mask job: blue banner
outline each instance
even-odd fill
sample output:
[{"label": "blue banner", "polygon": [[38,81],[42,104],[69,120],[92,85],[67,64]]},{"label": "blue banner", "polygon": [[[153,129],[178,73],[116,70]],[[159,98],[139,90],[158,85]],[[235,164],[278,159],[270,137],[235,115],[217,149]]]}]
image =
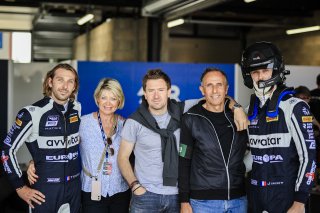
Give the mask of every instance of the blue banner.
[{"label": "blue banner", "polygon": [[93,97],[94,91],[100,79],[108,77],[117,79],[120,83],[123,89],[125,97],[125,104],[124,109],[118,111],[118,113],[125,117],[127,117],[137,109],[143,94],[142,85],[142,79],[148,70],[151,69],[160,68],[170,76],[172,85],[172,93],[171,97],[182,101],[188,99],[200,98],[202,96],[199,90],[201,75],[206,68],[211,67],[222,69],[227,75],[229,83],[229,95],[233,97],[234,95],[234,64],[200,64],[178,63],[167,63],[133,62],[94,62],[78,61],[78,71],[80,79],[80,88],[78,96],[78,100],[82,103],[82,114],[84,115],[98,110]]}]

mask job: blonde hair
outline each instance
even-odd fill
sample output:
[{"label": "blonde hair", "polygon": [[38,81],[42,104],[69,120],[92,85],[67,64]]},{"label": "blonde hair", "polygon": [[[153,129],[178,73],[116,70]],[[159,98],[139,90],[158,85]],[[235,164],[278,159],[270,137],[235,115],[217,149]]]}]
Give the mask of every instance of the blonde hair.
[{"label": "blonde hair", "polygon": [[96,88],[94,92],[94,99],[97,106],[98,106],[98,104],[97,99],[101,96],[102,92],[102,90],[107,90],[112,92],[112,94],[116,96],[119,102],[118,109],[122,109],[124,106],[125,99],[124,94],[122,88],[120,84],[117,80],[109,78],[105,78],[101,79]]}]

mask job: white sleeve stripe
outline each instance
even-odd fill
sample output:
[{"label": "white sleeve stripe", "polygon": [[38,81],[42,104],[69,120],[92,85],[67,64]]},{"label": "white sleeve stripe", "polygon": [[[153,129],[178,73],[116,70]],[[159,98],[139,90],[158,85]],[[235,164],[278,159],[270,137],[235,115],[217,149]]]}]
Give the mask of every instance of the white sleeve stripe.
[{"label": "white sleeve stripe", "polygon": [[16,155],[16,154],[18,150],[23,144],[26,140],[29,135],[28,133],[31,132],[32,122],[30,121],[23,129],[15,140],[12,144],[11,148],[9,150],[9,156],[11,160],[13,167],[17,175],[20,177],[22,176],[22,173],[17,160]]},{"label": "white sleeve stripe", "polygon": [[308,157],[308,151],[306,145],[304,141],[303,133],[301,132],[299,124],[295,116],[293,114],[292,119],[292,123],[295,131],[292,132],[293,138],[294,141],[296,146],[297,152],[299,156],[299,161],[300,163],[298,175],[296,183],[296,189],[294,190],[298,191],[304,177],[304,176],[307,166],[309,160]]}]

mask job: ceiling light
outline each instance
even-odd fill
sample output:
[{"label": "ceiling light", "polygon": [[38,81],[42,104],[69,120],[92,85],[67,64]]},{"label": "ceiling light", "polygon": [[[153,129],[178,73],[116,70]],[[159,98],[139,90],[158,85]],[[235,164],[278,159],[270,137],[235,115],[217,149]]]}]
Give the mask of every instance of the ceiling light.
[{"label": "ceiling light", "polygon": [[79,19],[77,22],[78,25],[82,25],[90,21],[94,18],[94,15],[92,14],[86,14],[86,15]]},{"label": "ceiling light", "polygon": [[175,19],[177,20],[170,21],[167,23],[167,27],[170,28],[180,25],[182,25],[184,23],[184,19]]},{"label": "ceiling light", "polygon": [[245,3],[250,3],[255,1],[257,0],[244,0]]},{"label": "ceiling light", "polygon": [[155,1],[151,1],[151,3],[144,5],[143,10],[143,14],[148,14],[153,13],[170,6],[182,0],[157,0]]},{"label": "ceiling light", "polygon": [[287,29],[286,34],[288,34],[288,35],[301,33],[315,31],[320,30],[320,26],[310,26],[312,27],[307,27],[294,29],[288,30]]}]

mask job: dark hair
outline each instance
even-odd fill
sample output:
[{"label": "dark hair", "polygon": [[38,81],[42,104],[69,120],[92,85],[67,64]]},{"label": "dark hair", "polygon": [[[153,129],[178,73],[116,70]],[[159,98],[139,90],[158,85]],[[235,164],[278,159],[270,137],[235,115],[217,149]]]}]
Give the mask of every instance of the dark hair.
[{"label": "dark hair", "polygon": [[300,86],[294,89],[296,98],[297,96],[302,94],[308,96],[306,97],[311,97],[311,95],[310,91],[307,87],[303,86]]},{"label": "dark hair", "polygon": [[317,85],[320,86],[320,73],[317,77]]},{"label": "dark hair", "polygon": [[218,72],[222,74],[225,78],[226,79],[226,83],[228,86],[228,79],[226,73],[222,70],[218,68],[212,68],[208,67],[210,68],[206,68],[204,72],[202,74],[200,80],[202,83],[203,79],[207,73],[212,72]]},{"label": "dark hair", "polygon": [[76,71],[71,65],[67,64],[57,64],[52,70],[48,71],[45,78],[43,82],[43,95],[46,96],[51,96],[52,90],[52,89],[49,85],[49,80],[50,78],[53,79],[55,75],[56,70],[61,69],[63,69],[71,71],[75,76],[75,88],[73,92],[71,94],[69,98],[73,101],[75,99],[75,95],[78,91],[79,87],[79,79],[78,75]]},{"label": "dark hair", "polygon": [[160,69],[150,69],[143,78],[143,90],[146,91],[146,85],[147,81],[152,79],[154,80],[158,79],[162,79],[166,82],[167,86],[167,89],[170,89],[171,87],[171,81],[168,75],[165,73]]}]

